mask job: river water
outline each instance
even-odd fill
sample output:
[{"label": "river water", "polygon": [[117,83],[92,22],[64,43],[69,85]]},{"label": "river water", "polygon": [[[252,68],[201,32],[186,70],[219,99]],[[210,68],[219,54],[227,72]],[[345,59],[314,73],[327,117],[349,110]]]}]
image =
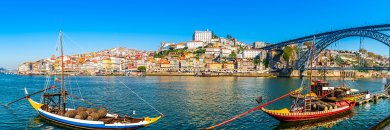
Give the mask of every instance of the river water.
[{"label": "river water", "polygon": [[[166,116],[159,121],[143,129],[201,129],[228,119],[257,105],[254,99],[259,96],[263,96],[263,101],[269,101],[299,87],[301,83],[301,79],[287,78],[267,78],[245,77],[198,77],[163,76],[159,77],[68,77],[66,81],[70,82],[67,87],[68,91],[85,99],[103,106],[116,113],[124,114],[135,117],[154,116],[159,116],[158,112],[154,110],[130,91],[132,90],[147,101]],[[375,125],[390,115],[390,99],[381,100],[377,103],[371,103],[360,106],[356,106],[352,112],[338,117],[315,122],[293,123],[282,123],[260,111],[254,112],[227,125],[221,128],[230,129],[346,129],[368,129]],[[66,129],[41,120],[25,99],[8,107],[0,107],[0,125],[1,129]],[[24,87],[26,87],[30,93],[43,89],[46,80],[46,76],[28,76],[0,75],[0,103],[3,104],[10,102],[20,97],[24,96]],[[358,79],[345,81],[353,88],[373,92],[381,91],[386,81],[385,79]],[[269,109],[280,109],[289,106],[290,99],[286,98],[268,106]],[[72,100],[69,96],[68,106],[73,107],[81,104],[88,107],[92,107],[76,100]],[[340,79],[328,79],[335,86],[343,83]],[[31,97],[35,100],[39,101],[40,95]],[[55,78],[50,77],[51,81]],[[122,81],[126,86],[122,85]]]}]

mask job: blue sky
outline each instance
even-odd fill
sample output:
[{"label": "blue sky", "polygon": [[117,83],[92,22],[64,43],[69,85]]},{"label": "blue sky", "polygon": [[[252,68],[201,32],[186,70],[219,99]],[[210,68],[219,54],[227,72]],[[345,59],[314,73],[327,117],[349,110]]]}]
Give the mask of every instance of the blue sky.
[{"label": "blue sky", "polygon": [[[162,41],[178,42],[191,40],[192,31],[210,29],[220,36],[232,35],[242,41],[249,43],[256,41],[264,41],[273,43],[311,34],[327,31],[357,26],[390,23],[390,12],[388,8],[390,1],[386,0],[369,1],[365,0],[344,1],[338,0],[302,0],[298,1],[284,0],[271,0],[267,1],[257,0],[251,1],[247,0],[233,1],[225,0],[221,1],[201,0],[194,1],[176,0],[165,1],[137,0],[96,1],[78,0],[54,0],[26,1],[15,0],[11,1],[2,1],[0,5],[0,67],[17,68],[17,65],[25,61],[33,61],[51,56],[55,49],[58,32],[61,28],[71,40],[65,41],[67,47],[67,53],[77,53],[93,51],[121,46],[131,48],[147,50],[155,50]],[[368,50],[377,52],[383,55],[387,54],[388,48],[380,43],[367,39],[365,43]],[[352,38],[339,41],[339,49],[357,49],[358,38]]]}]

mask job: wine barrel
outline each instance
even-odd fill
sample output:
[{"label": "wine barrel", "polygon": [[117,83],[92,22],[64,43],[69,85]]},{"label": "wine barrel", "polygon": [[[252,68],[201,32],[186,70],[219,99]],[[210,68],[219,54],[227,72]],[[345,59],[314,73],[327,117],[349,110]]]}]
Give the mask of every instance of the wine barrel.
[{"label": "wine barrel", "polygon": [[315,104],[311,104],[311,108],[312,110],[316,110],[317,108],[317,104],[313,103]]},{"label": "wine barrel", "polygon": [[91,113],[96,113],[98,111],[94,108],[87,108],[87,110],[86,111],[88,115],[93,114]]},{"label": "wine barrel", "polygon": [[333,109],[332,105],[328,104],[327,103],[328,110],[333,110]]},{"label": "wine barrel", "polygon": [[105,117],[108,112],[105,108],[101,108],[103,109],[99,109],[97,113],[99,114],[99,118],[101,118]]},{"label": "wine barrel", "polygon": [[87,118],[87,120],[95,121],[99,120],[99,114],[95,112],[94,112],[90,114],[89,115]]},{"label": "wine barrel", "polygon": [[66,112],[64,116],[71,118],[73,118],[77,115],[78,111],[76,110],[70,110]]},{"label": "wine barrel", "polygon": [[337,105],[334,103],[329,103],[329,105],[330,105],[334,108],[332,109],[337,109]]},{"label": "wine barrel", "polygon": [[88,109],[84,107],[78,107],[77,110],[80,111],[86,111]]},{"label": "wine barrel", "polygon": [[320,111],[327,111],[328,109],[328,107],[326,105],[322,104],[318,106]]},{"label": "wine barrel", "polygon": [[87,118],[88,114],[87,115],[86,111],[78,111],[76,116],[74,117],[77,119],[82,119],[83,120]]}]

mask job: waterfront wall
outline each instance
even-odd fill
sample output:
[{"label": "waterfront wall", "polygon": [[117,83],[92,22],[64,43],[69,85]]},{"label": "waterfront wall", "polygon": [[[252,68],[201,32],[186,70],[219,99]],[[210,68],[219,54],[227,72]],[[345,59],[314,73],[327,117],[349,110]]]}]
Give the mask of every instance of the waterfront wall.
[{"label": "waterfront wall", "polygon": [[[312,73],[313,73],[312,76],[317,77],[321,77],[325,75],[327,77],[346,77],[361,78],[380,77],[388,77],[389,73],[382,73],[378,71],[376,71],[360,72],[355,70],[345,71],[336,70],[326,71],[313,70]],[[300,77],[299,72],[298,70],[294,70],[290,73],[280,73],[279,76],[284,77]],[[308,77],[306,76],[310,76],[310,71],[308,70],[303,72],[303,76]]]},{"label": "waterfront wall", "polygon": [[[143,72],[145,73],[139,72],[132,72],[130,73],[126,72],[104,73],[99,74],[93,73],[84,73],[70,72],[66,72],[65,75],[71,75],[94,76],[141,76],[139,75],[146,76],[192,76],[215,77],[229,76],[236,77],[299,77],[299,71],[297,70],[292,70],[288,72],[283,71],[278,73],[276,72],[271,73],[265,72],[264,73],[252,72],[242,73],[244,72],[238,73],[234,73],[212,72],[208,72],[204,73],[207,75],[202,75],[202,73],[186,72]],[[324,72],[324,71],[313,70],[312,72],[314,77],[323,77],[324,75],[327,77],[344,77],[359,78],[382,77],[390,77],[388,73],[382,73],[378,71],[359,72],[354,70],[348,71],[333,70]],[[58,75],[61,73],[29,73],[27,74],[19,73],[19,75]],[[303,74],[304,77],[310,76],[310,71],[304,71]]]}]

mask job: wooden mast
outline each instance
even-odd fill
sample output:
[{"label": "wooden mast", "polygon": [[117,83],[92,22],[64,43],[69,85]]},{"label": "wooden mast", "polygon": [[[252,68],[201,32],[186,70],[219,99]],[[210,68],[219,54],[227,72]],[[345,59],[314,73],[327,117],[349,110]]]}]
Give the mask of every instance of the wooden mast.
[{"label": "wooden mast", "polygon": [[[313,64],[314,57],[313,59],[314,55],[314,53],[315,49],[314,51],[314,46],[316,38],[314,35],[313,39],[311,51],[311,55],[310,66],[310,84],[312,81],[312,72],[313,68],[312,70]],[[311,88],[310,86],[309,91],[310,97],[311,95]]]},{"label": "wooden mast", "polygon": [[60,29],[60,39],[61,55],[61,69],[62,67],[61,71],[62,69],[61,76],[62,77],[61,84],[61,95],[63,99],[63,113],[65,113],[66,107],[66,93],[64,79],[64,56],[63,49],[62,36],[62,32]]}]

